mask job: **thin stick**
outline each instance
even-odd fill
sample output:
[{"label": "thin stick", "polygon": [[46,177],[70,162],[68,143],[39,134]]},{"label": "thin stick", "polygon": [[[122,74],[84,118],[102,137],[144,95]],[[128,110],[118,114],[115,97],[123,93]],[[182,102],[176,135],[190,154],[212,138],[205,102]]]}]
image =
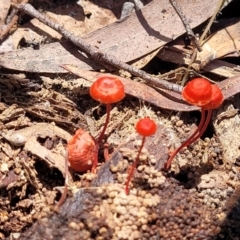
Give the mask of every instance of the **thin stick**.
[{"label": "thin stick", "polygon": [[171,4],[172,5],[179,16],[185,28],[188,35],[200,53],[202,50],[202,49],[197,38],[191,28],[188,20],[185,16],[176,0],[169,0]]},{"label": "thin stick", "polygon": [[[219,0],[218,4],[208,24],[201,36],[199,40],[199,45],[201,46],[203,45],[203,41],[207,33],[212,25],[214,20],[216,17],[218,13],[224,4],[225,0]],[[196,59],[197,55],[197,52],[195,48],[192,55],[192,56],[189,63],[188,68],[190,70],[192,65]],[[182,86],[186,84],[185,83],[189,75],[189,71],[186,71],[182,79]]]},{"label": "thin stick", "polygon": [[76,36],[67,30],[61,25],[55,22],[51,19],[45,16],[35,9],[32,5],[28,4],[20,4],[15,7],[34,17],[48,26],[59,32],[63,37],[69,40],[74,44],[79,47],[88,55],[92,57],[93,59],[101,64],[105,63],[104,66],[107,64],[115,67],[118,69],[122,69],[130,73],[135,76],[139,77],[143,79],[148,83],[157,87],[166,89],[171,90],[177,92],[181,92],[182,88],[181,86],[168,82],[168,81],[151,76],[144,71],[138,69],[119,60],[112,55],[103,52],[84,41],[82,38]]},{"label": "thin stick", "polygon": [[68,151],[66,151],[65,162],[65,167],[64,176],[65,180],[63,192],[60,198],[55,207],[56,210],[59,209],[60,206],[66,201],[68,190],[68,176],[69,172],[68,163]]},{"label": "thin stick", "polygon": [[215,10],[207,26],[201,36],[199,40],[199,42],[201,46],[203,45],[203,41],[207,33],[210,29],[210,28],[212,25],[218,13],[221,9],[224,4],[225,0],[219,0],[219,1]]}]

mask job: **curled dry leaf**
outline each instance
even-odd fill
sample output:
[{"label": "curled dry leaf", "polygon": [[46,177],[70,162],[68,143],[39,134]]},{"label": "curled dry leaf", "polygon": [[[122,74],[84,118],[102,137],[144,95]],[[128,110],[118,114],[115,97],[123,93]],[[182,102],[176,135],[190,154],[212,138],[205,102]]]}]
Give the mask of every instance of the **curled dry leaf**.
[{"label": "curled dry leaf", "polygon": [[[121,77],[119,77],[123,83],[125,88],[125,92],[130,95],[138,98],[148,102],[156,106],[166,109],[174,110],[179,111],[190,111],[197,110],[200,108],[193,106],[189,105],[183,101],[180,93],[173,92],[168,90],[162,90],[160,92],[144,84],[128,79]],[[240,74],[231,78],[229,78],[217,84],[221,89],[223,91],[224,99],[226,99],[240,92]],[[96,72],[81,70],[73,66],[69,65],[63,65],[62,67],[75,74],[79,76],[84,78],[89,81],[89,87],[94,80],[102,75],[107,75],[105,74]]]},{"label": "curled dry leaf", "polygon": [[240,66],[236,65],[238,64],[234,64],[221,60],[215,60],[211,62],[210,62],[205,66],[203,68],[204,71],[213,73],[220,76],[228,78],[231,77],[235,76],[240,74]]},{"label": "curled dry leaf", "polygon": [[[240,51],[240,40],[239,42],[240,34],[240,19],[230,19],[226,24],[226,19],[225,21],[226,27],[212,34],[205,42],[202,47],[203,51],[198,53],[195,63],[192,64],[192,67],[197,70],[204,68],[208,63],[212,61],[223,57],[231,53]],[[173,62],[179,64],[188,64],[191,59],[184,57],[185,55],[191,53],[183,47],[181,39],[177,39],[179,40],[174,41],[165,49],[159,52],[157,56],[164,61],[168,61]]]},{"label": "curled dry leaf", "polygon": [[[124,85],[125,92],[130,95],[141,99],[149,102],[156,106],[158,106],[167,109],[174,109],[173,106],[178,110],[181,111],[188,111],[192,109],[192,106],[186,105],[182,99],[181,100],[181,95],[178,93],[173,93],[167,92],[171,95],[175,97],[177,102],[174,101],[169,98],[164,96],[158,92],[154,89],[144,84],[127,79],[122,77],[117,77],[120,79]],[[71,72],[79,76],[88,80],[89,82],[89,86],[87,87],[90,87],[91,83],[97,78],[101,76],[106,76],[106,74],[101,73],[89,71],[81,70],[74,66],[70,65],[61,65],[70,72]],[[107,75],[112,76],[114,76],[110,74],[107,74]]]}]

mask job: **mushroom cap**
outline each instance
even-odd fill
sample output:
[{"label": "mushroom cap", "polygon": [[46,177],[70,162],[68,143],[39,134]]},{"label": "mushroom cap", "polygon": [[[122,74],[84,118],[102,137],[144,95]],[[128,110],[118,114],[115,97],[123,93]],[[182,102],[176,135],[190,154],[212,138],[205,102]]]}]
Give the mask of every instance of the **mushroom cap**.
[{"label": "mushroom cap", "polygon": [[91,85],[90,90],[90,94],[93,99],[102,103],[107,104],[115,103],[121,100],[125,97],[124,85],[122,83],[117,77],[107,76],[103,76],[101,77],[100,77]]},{"label": "mushroom cap", "polygon": [[197,106],[202,107],[210,102],[212,97],[212,89],[211,84],[207,79],[201,78],[194,78],[194,79],[187,83],[185,87],[183,88],[182,95],[183,99],[189,103]]},{"label": "mushroom cap", "polygon": [[140,135],[145,136],[149,136],[155,134],[156,130],[157,130],[157,126],[155,122],[149,118],[147,117],[145,118],[143,118],[138,121],[136,125],[136,130]]},{"label": "mushroom cap", "polygon": [[221,89],[215,84],[213,84],[211,85],[212,89],[212,97],[210,102],[204,106],[204,109],[208,110],[211,109],[215,109],[219,107],[222,103],[224,99]]},{"label": "mushroom cap", "polygon": [[78,129],[75,134],[70,140],[68,143],[67,147],[68,155],[68,160],[72,169],[78,172],[86,172],[92,168],[93,163],[95,155],[96,147],[95,143],[93,139],[89,134],[89,133],[85,131],[82,129]]}]

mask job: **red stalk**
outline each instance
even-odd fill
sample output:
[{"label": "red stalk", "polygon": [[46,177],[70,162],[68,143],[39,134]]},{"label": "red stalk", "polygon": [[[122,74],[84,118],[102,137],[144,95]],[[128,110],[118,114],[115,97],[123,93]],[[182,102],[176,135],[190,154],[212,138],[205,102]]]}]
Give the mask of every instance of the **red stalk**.
[{"label": "red stalk", "polygon": [[126,184],[125,191],[128,196],[129,192],[129,185],[132,177],[137,166],[139,161],[139,157],[145,142],[146,137],[144,136],[143,136],[141,145],[139,149],[139,151],[135,160],[132,166],[131,165],[130,173],[128,175]]}]

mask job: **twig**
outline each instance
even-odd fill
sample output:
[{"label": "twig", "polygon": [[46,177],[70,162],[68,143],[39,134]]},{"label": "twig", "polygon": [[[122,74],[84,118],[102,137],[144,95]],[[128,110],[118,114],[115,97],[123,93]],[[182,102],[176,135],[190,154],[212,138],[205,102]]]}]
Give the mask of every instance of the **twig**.
[{"label": "twig", "polygon": [[65,160],[65,169],[64,176],[65,180],[64,184],[64,188],[61,196],[55,207],[55,210],[59,209],[60,206],[66,201],[68,190],[68,176],[69,172],[68,161],[68,151],[66,151]]},{"label": "twig", "polygon": [[0,40],[1,40],[9,33],[12,28],[17,22],[19,18],[17,15],[15,15],[8,24],[7,27],[0,32]]},{"label": "twig", "polygon": [[212,25],[218,13],[221,9],[224,4],[225,0],[219,0],[219,1],[215,10],[207,26],[201,36],[199,40],[199,42],[201,46],[203,45],[203,41],[207,33],[210,29],[210,28]]},{"label": "twig", "polygon": [[[2,40],[10,31],[17,22],[19,18],[18,13],[19,12],[15,9],[12,9],[6,20],[6,22],[7,26],[3,29],[0,29],[0,41],[2,41]],[[27,0],[22,0],[21,4],[25,4],[29,1]]]},{"label": "twig", "polygon": [[[200,47],[201,46],[203,45],[203,41],[206,35],[213,23],[213,22],[217,15],[220,10],[224,4],[225,0],[219,0],[219,1],[215,10],[207,26],[201,36],[199,40]],[[197,52],[195,48],[191,57],[190,62],[188,66],[188,70],[192,67],[192,65],[195,61],[197,56]],[[185,83],[188,77],[189,73],[189,71],[187,71],[186,71],[182,79],[182,84],[181,82],[182,87]]]},{"label": "twig", "polygon": [[166,89],[171,90],[177,92],[181,92],[182,87],[176,84],[171,83],[165,80],[155,77],[151,76],[144,71],[140,70],[129,65],[119,60],[112,55],[103,52],[89,44],[80,38],[76,36],[67,30],[61,25],[55,22],[46,16],[45,16],[32,7],[34,6],[27,4],[20,4],[15,7],[22,10],[26,13],[36,18],[43,23],[57,31],[65,38],[69,40],[74,44],[79,47],[88,55],[92,57],[93,59],[101,64],[105,63],[115,67],[118,69],[122,69],[129,72],[133,75],[144,79],[147,83],[157,87]]},{"label": "twig", "polygon": [[189,37],[194,44],[195,46],[198,50],[200,53],[202,50],[202,49],[197,38],[191,28],[188,20],[185,16],[181,9],[181,8],[177,2],[175,1],[177,0],[169,0],[171,4],[172,5],[179,16],[184,26]]}]

